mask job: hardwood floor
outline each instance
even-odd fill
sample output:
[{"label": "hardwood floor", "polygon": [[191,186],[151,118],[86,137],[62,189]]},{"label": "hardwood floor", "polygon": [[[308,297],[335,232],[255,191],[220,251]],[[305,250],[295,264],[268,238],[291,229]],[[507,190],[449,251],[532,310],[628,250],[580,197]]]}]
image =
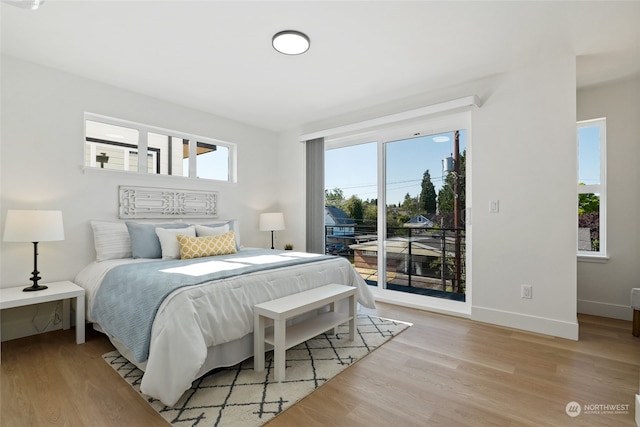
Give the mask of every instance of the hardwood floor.
[{"label": "hardwood floor", "polygon": [[[631,322],[580,315],[580,338],[578,342],[528,333],[431,313],[379,303],[377,310],[365,310],[381,316],[411,322],[413,326],[336,377],[269,423],[268,427],[291,426],[483,426],[540,426],[581,425],[634,426],[634,395],[639,393],[640,371],[640,339],[631,335]],[[88,329],[87,343],[75,345],[74,330],[53,332],[2,343],[1,366],[1,405],[0,426],[167,426],[166,422],[101,359],[101,355],[114,349],[105,337]],[[619,414],[584,413],[587,405],[629,405]],[[564,410],[571,400],[582,404],[583,413],[573,419]]]}]

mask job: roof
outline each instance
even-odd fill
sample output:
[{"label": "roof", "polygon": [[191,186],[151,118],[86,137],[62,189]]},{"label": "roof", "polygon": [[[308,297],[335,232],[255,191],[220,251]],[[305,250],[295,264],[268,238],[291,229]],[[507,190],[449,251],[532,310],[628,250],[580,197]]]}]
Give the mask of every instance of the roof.
[{"label": "roof", "polygon": [[[385,242],[385,248],[387,253],[404,254],[409,254],[409,243],[407,239],[399,238],[391,240],[391,238]],[[411,255],[421,256],[438,257],[442,256],[441,250],[418,242],[413,241],[411,245]],[[362,244],[349,245],[349,248],[355,250],[364,251],[377,252],[378,241],[370,241]],[[451,251],[447,251],[447,255],[451,255]]]},{"label": "roof", "polygon": [[428,228],[433,227],[434,223],[423,215],[416,215],[408,221],[403,224],[404,227],[419,228]]},{"label": "roof", "polygon": [[334,225],[341,226],[355,226],[355,220],[350,217],[346,212],[339,208],[334,206],[325,206],[325,211],[334,221]]}]

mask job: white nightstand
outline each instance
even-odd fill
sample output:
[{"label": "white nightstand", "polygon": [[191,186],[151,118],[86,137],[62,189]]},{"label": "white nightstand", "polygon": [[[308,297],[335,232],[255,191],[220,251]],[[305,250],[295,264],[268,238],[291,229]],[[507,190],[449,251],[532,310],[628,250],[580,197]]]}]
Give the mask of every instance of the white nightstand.
[{"label": "white nightstand", "polygon": [[23,292],[24,286],[0,289],[0,309],[19,307],[40,303],[62,300],[63,304],[63,329],[70,329],[70,317],[69,298],[76,298],[76,340],[77,344],[81,344],[85,342],[85,290],[70,281],[61,281],[59,282],[46,283],[48,289],[32,292]]}]

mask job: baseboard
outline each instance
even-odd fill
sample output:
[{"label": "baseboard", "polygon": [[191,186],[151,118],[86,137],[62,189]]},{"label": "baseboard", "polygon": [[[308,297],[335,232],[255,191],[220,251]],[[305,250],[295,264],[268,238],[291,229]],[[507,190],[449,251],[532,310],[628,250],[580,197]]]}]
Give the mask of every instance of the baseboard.
[{"label": "baseboard", "polygon": [[11,308],[2,310],[2,321],[0,325],[0,336],[2,342],[38,334],[55,330],[62,329],[62,301],[51,302],[21,307]]},{"label": "baseboard", "polygon": [[629,305],[624,305],[607,303],[595,301],[582,300],[578,299],[577,304],[578,313],[593,315],[597,316],[631,321],[633,311]]},{"label": "baseboard", "polygon": [[578,340],[578,335],[579,327],[577,321],[573,322],[563,321],[555,319],[541,317],[483,307],[473,306],[472,309],[471,319],[477,321],[518,329],[572,340]]},{"label": "baseboard", "polygon": [[376,301],[422,310],[459,317],[470,318],[470,311],[468,303],[461,302],[408,293],[375,288],[371,290]]}]

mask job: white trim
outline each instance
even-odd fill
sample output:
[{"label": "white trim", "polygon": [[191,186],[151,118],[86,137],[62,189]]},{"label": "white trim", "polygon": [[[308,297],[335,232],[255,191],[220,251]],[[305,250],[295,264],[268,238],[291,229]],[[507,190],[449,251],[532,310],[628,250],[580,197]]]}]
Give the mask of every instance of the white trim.
[{"label": "white trim", "polygon": [[590,255],[586,252],[579,252],[577,259],[578,262],[597,263],[607,263],[609,260],[609,256],[605,255]]},{"label": "white trim", "polygon": [[471,318],[471,308],[467,303],[440,298],[436,298],[422,295],[382,289],[369,286],[372,292],[376,301],[404,306],[417,309],[465,318]]},{"label": "white trim", "polygon": [[579,334],[579,326],[577,320],[571,322],[537,316],[533,316],[525,314],[477,306],[473,306],[471,318],[473,320],[511,328],[533,332],[577,341]]},{"label": "white trim", "polygon": [[429,116],[439,113],[451,111],[462,108],[477,107],[481,107],[481,100],[476,94],[415,109],[380,117],[359,122],[304,134],[300,136],[300,141],[303,142],[322,137],[326,138],[337,135],[343,135],[352,132],[356,132],[400,122],[406,120]]},{"label": "white trim", "polygon": [[587,314],[596,316],[632,321],[633,311],[630,305],[626,305],[606,303],[598,301],[591,301],[578,299],[577,304],[577,309],[578,313]]},{"label": "white trim", "polygon": [[237,183],[237,145],[232,142],[224,141],[217,139],[158,127],[141,123],[124,120],[87,112],[85,112],[83,126],[84,126],[83,145],[83,156],[81,165],[83,169],[97,169],[103,172],[109,170],[94,167],[95,162],[90,159],[91,166],[86,166],[86,152],[85,154],[87,133],[86,124],[87,120],[108,124],[130,128],[138,131],[138,140],[137,144],[138,156],[138,171],[119,171],[122,172],[132,172],[144,175],[179,177],[186,178],[181,175],[153,174],[147,174],[147,162],[142,162],[141,159],[146,159],[148,143],[148,133],[158,133],[163,135],[167,135],[185,140],[189,140],[189,178],[197,179],[196,160],[192,156],[197,154],[197,149],[196,142],[200,142],[209,143],[228,148],[228,176],[226,180],[214,179],[205,179],[210,182],[233,183]]},{"label": "white trim", "polygon": [[[594,193],[599,194],[600,199],[599,226],[600,246],[598,252],[586,251],[577,251],[579,261],[598,262],[607,262],[608,258],[607,251],[607,199],[606,182],[607,172],[606,149],[606,117],[587,120],[578,121],[576,129],[576,139],[578,160],[576,174],[577,194]],[[579,170],[580,166],[579,161],[579,132],[580,128],[588,127],[599,126],[600,130],[600,142],[599,147],[600,153],[600,180],[599,184],[579,185]]]},{"label": "white trim", "polygon": [[[377,142],[377,195],[378,199],[377,212],[377,256],[378,278],[376,289],[380,290],[383,294],[390,291],[386,291],[386,280],[387,276],[386,261],[386,243],[387,239],[382,237],[386,236],[387,231],[386,224],[387,219],[386,164],[386,151],[384,142],[380,138]],[[383,278],[384,283],[380,283],[380,278]]]}]

